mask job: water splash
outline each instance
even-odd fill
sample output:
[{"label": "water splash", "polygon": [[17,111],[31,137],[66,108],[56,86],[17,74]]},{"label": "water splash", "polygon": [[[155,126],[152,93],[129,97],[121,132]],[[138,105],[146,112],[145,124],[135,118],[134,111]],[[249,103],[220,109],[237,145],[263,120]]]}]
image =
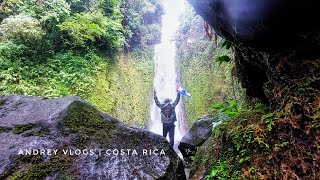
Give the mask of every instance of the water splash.
[{"label": "water splash", "polygon": [[[177,94],[176,89],[176,85],[180,84],[178,78],[176,67],[176,61],[175,57],[176,53],[176,48],[174,38],[175,33],[179,25],[179,15],[183,12],[184,8],[184,0],[164,0],[164,7],[165,13],[162,17],[162,28],[161,32],[162,34],[161,43],[155,46],[155,56],[154,54],[155,67],[154,88],[161,103],[166,98],[175,99]],[[187,126],[183,114],[182,105],[182,98],[176,108],[177,119],[175,131],[175,150],[178,143],[185,134],[187,130]],[[150,106],[150,116],[149,125],[148,129],[153,132],[162,135],[162,125],[160,115],[160,110],[152,99]]]}]

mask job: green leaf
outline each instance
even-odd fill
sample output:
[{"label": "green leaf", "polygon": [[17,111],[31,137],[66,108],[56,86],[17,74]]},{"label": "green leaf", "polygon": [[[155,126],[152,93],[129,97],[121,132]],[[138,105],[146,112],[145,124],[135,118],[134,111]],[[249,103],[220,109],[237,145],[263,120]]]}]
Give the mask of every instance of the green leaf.
[{"label": "green leaf", "polygon": [[235,116],[239,114],[239,112],[233,112],[229,110],[227,110],[226,113],[230,116]]},{"label": "green leaf", "polygon": [[219,67],[222,63],[223,62],[230,62],[231,60],[231,58],[229,56],[225,55],[221,56],[220,56],[216,58],[216,62],[220,63],[219,64]]},{"label": "green leaf", "polygon": [[226,49],[230,49],[231,45],[231,42],[227,40],[225,40],[222,45],[222,47],[225,47]]},{"label": "green leaf", "polygon": [[218,109],[217,110],[225,108],[224,107],[224,105],[222,104],[215,104],[211,107],[214,109]]}]

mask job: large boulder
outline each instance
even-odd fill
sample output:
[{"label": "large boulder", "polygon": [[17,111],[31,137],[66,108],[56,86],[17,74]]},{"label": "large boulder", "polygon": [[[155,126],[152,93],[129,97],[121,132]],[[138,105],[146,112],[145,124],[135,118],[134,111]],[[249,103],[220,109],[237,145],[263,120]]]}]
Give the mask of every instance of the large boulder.
[{"label": "large boulder", "polygon": [[101,113],[89,104],[77,97],[68,97],[53,99],[47,99],[17,95],[1,95],[0,101],[0,179],[12,178],[21,179],[130,179],[186,179],[182,162],[170,145],[164,138],[160,136],[142,129],[128,127],[116,119],[108,115]]},{"label": "large boulder", "polygon": [[221,123],[221,121],[215,122],[214,121],[218,119],[219,121],[219,118],[217,118],[213,115],[206,115],[201,117],[192,125],[192,126],[188,133],[182,138],[178,146],[178,148],[182,154],[186,162],[189,163],[191,162],[191,157],[195,155],[197,151],[197,148],[201,146],[211,135],[212,133],[212,129],[217,125]]}]

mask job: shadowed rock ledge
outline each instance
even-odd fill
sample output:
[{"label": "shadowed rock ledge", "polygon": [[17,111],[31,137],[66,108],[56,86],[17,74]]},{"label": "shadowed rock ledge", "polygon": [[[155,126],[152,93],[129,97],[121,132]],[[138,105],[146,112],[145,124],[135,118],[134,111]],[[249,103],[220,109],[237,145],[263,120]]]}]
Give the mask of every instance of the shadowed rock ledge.
[{"label": "shadowed rock ledge", "polygon": [[[319,15],[318,11],[319,1],[280,0],[230,0],[226,1],[222,0],[187,0],[195,8],[196,12],[204,18],[213,28],[216,33],[230,41],[234,47],[236,67],[234,72],[240,79],[243,85],[247,90],[247,95],[250,99],[254,98],[258,98],[264,102],[276,106],[281,106],[293,96],[307,96],[313,98],[319,95],[320,83],[320,23],[318,23]],[[308,88],[308,92],[304,91]]]}]

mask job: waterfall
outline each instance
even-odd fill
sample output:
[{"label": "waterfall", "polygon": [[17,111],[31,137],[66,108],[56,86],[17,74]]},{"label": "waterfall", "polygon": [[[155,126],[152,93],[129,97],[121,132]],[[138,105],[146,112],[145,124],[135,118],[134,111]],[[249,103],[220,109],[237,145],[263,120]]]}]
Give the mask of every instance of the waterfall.
[{"label": "waterfall", "polygon": [[[161,43],[155,46],[155,52],[154,59],[155,65],[154,88],[157,93],[157,96],[161,104],[165,98],[170,98],[173,102],[175,99],[177,94],[176,89],[176,85],[180,84],[178,75],[177,74],[177,68],[175,55],[176,53],[176,48],[174,39],[174,35],[179,25],[179,15],[183,12],[184,8],[184,0],[164,0],[164,9],[165,13],[162,17],[162,29],[161,31],[162,35],[161,39]],[[175,123],[175,149],[177,149],[178,143],[185,134],[187,130],[187,124],[183,114],[182,103],[182,96],[180,101],[176,108],[177,120]],[[150,104],[150,116],[149,125],[148,129],[153,132],[162,135],[162,126],[160,114],[160,109],[156,105],[152,97]]]}]

